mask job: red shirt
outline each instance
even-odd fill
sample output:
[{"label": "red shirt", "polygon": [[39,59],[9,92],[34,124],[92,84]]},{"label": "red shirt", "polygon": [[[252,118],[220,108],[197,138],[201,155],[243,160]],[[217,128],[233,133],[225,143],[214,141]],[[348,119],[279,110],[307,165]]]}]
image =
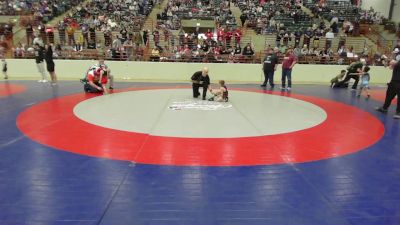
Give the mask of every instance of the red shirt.
[{"label": "red shirt", "polygon": [[97,69],[94,71],[90,71],[88,74],[87,78],[89,81],[96,82],[100,82],[102,85],[103,84],[107,84],[108,80],[107,76],[103,75],[101,81],[101,82],[100,81],[101,73],[102,70],[101,69]]},{"label": "red shirt", "polygon": [[242,39],[241,38],[242,33],[241,32],[240,30],[236,30],[234,34],[235,35],[235,39],[238,40]]},{"label": "red shirt", "polygon": [[225,35],[225,39],[228,40],[230,40],[232,37],[232,32],[231,31],[227,31]]},{"label": "red shirt", "polygon": [[224,37],[224,31],[222,29],[218,29],[217,34],[217,38],[220,42]]},{"label": "red shirt", "polygon": [[291,55],[287,55],[283,58],[282,67],[284,69],[290,69],[290,68],[294,61],[295,63],[296,59],[293,54],[289,54]]},{"label": "red shirt", "polygon": [[213,34],[211,32],[207,32],[206,35],[207,39],[210,40],[212,39]]}]

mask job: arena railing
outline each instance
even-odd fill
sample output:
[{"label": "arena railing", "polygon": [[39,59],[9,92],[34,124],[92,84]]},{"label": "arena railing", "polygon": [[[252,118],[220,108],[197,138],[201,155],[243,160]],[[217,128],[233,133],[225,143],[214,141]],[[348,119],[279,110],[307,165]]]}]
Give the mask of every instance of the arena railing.
[{"label": "arena railing", "polygon": [[375,26],[370,26],[370,29],[366,32],[365,36],[377,44],[377,49],[379,53],[387,55],[391,55],[393,50],[392,50],[396,44],[397,40],[389,40],[384,37],[379,29],[379,25],[373,25]]},{"label": "arena railing", "polygon": [[[104,51],[87,49],[78,52],[72,50],[54,51],[57,55],[56,59],[83,60],[96,60],[100,58],[112,61],[140,61],[163,62],[199,63],[236,63],[257,64],[261,64],[262,60],[266,54],[262,51],[256,52],[253,56],[235,55],[228,54],[226,55],[212,54],[196,56],[188,55],[190,56],[180,55],[178,58],[176,53],[167,52],[161,53],[157,56],[143,50],[138,52],[134,52],[130,55],[124,51],[119,52],[117,51],[112,54],[110,50]],[[333,54],[332,56],[328,57],[312,55],[299,56],[296,61],[300,64],[309,64],[332,65],[342,64],[347,65],[359,59],[357,58],[352,58],[342,57],[337,54]],[[23,58],[35,58],[34,53],[27,51]],[[366,59],[372,65],[377,65],[372,56]],[[278,54],[279,63],[282,63],[283,58],[283,54]]]}]

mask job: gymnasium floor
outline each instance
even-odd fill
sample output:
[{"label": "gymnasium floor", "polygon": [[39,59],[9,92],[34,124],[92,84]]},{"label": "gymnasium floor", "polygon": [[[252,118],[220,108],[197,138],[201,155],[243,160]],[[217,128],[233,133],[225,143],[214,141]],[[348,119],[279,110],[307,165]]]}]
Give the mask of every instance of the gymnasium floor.
[{"label": "gymnasium floor", "polygon": [[229,85],[230,100],[227,104],[192,99],[190,84],[137,83],[117,83],[115,94],[104,96],[83,94],[80,82],[63,81],[56,87],[32,81],[8,81],[0,83],[0,225],[226,225],[396,225],[400,224],[400,121],[393,119],[394,104],[387,116],[374,111],[374,107],[382,104],[385,87],[374,87],[372,99],[359,98],[349,90],[334,90],[322,85],[294,85],[292,92],[266,91],[255,85]]}]

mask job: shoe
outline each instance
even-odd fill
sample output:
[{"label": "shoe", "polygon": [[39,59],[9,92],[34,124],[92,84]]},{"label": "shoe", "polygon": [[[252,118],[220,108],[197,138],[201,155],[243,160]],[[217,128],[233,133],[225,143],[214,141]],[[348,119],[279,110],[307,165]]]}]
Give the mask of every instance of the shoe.
[{"label": "shoe", "polygon": [[113,86],[110,86],[109,89],[112,90],[114,89]]},{"label": "shoe", "polygon": [[269,89],[274,89],[274,85],[273,85],[269,87],[271,88]]},{"label": "shoe", "polygon": [[357,96],[359,99],[361,95],[359,94]]},{"label": "shoe", "polygon": [[385,109],[381,107],[376,107],[375,109],[380,112],[385,113],[387,113],[387,109]]},{"label": "shoe", "polygon": [[266,87],[266,84],[262,84],[262,85],[259,86],[261,87]]},{"label": "shoe", "polygon": [[204,98],[203,96],[202,100],[206,100],[205,96]]},{"label": "shoe", "polygon": [[288,87],[287,90],[290,91],[291,91],[291,87]]},{"label": "shoe", "polygon": [[39,83],[42,83],[44,81],[42,80],[38,80]]},{"label": "shoe", "polygon": [[212,97],[207,100],[209,101],[214,101],[214,97]]},{"label": "shoe", "polygon": [[356,91],[358,89],[353,89],[352,87],[351,91]]},{"label": "shoe", "polygon": [[395,119],[400,119],[400,113],[396,113],[393,117]]},{"label": "shoe", "polygon": [[282,92],[283,91],[287,89],[285,87],[281,87]]},{"label": "shoe", "polygon": [[49,81],[45,80],[42,80],[43,83],[47,83]]}]

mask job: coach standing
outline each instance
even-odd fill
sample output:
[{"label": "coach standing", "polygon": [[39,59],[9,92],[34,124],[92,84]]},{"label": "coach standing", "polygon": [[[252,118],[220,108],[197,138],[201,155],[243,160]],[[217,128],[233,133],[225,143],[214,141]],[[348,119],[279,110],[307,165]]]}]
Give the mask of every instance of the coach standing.
[{"label": "coach standing", "polygon": [[268,48],[267,50],[267,54],[264,59],[263,61],[263,65],[262,69],[264,74],[265,79],[263,85],[262,83],[261,87],[266,87],[267,83],[269,82],[271,89],[274,88],[274,73],[276,70],[278,64],[278,60],[277,56],[273,53],[273,49],[272,48]]},{"label": "coach standing", "polygon": [[282,85],[281,89],[284,90],[286,89],[286,78],[288,82],[288,85],[287,90],[291,90],[292,82],[291,78],[292,70],[292,69],[297,62],[295,57],[293,53],[293,49],[290,48],[287,50],[282,62]]},{"label": "coach standing", "polygon": [[200,95],[199,88],[202,87],[203,87],[203,91],[202,98],[204,101],[206,98],[207,89],[209,89],[210,81],[210,79],[208,75],[208,68],[206,67],[201,71],[199,71],[194,73],[191,78],[193,91],[193,97],[196,98]]},{"label": "coach standing", "polygon": [[394,116],[395,119],[400,119],[400,61],[396,61],[394,60],[390,62],[390,66],[393,70],[391,81],[388,84],[388,88],[386,92],[386,95],[384,105],[381,107],[376,108],[376,110],[383,113],[387,113],[388,109],[391,104],[392,101],[397,94],[397,106],[396,113]]}]

